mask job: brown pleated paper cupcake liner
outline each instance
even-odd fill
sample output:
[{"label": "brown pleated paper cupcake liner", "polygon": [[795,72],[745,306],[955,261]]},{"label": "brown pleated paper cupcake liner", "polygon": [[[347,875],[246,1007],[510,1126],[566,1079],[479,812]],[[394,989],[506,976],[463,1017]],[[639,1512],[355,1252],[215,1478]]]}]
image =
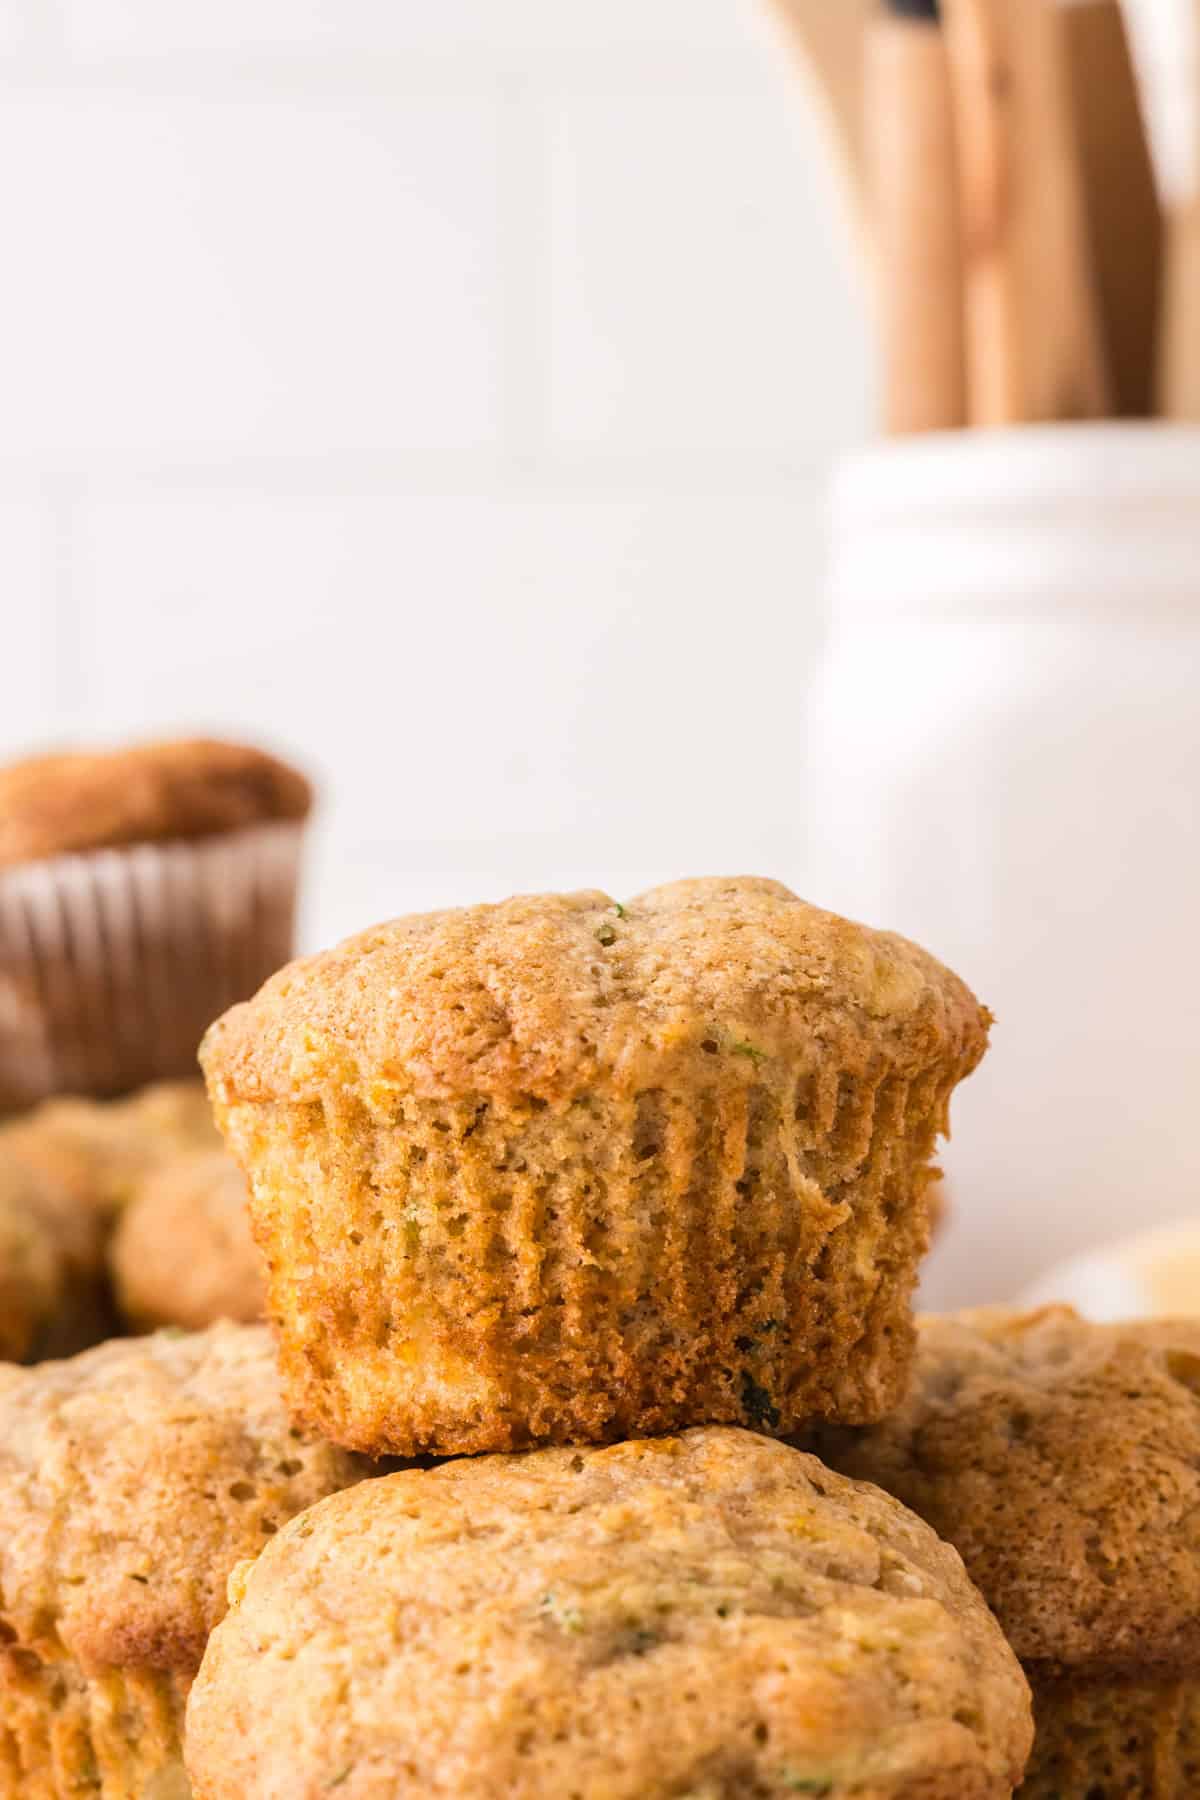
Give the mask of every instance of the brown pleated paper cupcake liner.
[{"label": "brown pleated paper cupcake liner", "polygon": [[117,1094],[156,1080],[195,1073],[197,1046],[207,1026],[227,1007],[247,997],[292,954],[302,824],[287,822],[257,826],[202,839],[70,855],[18,867],[0,873],[0,1112],[18,1110],[56,1093]]}]

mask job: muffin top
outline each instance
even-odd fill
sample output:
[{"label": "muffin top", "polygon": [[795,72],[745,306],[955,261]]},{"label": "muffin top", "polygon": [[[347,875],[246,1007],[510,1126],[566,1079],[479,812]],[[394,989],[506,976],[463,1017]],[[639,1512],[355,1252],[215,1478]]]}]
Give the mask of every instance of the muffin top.
[{"label": "muffin top", "polygon": [[0,1368],[0,1636],[49,1659],[72,1655],[87,1672],[120,1664],[190,1672],[197,1666],[208,1634],[225,1609],[227,1576],[237,1560],[254,1555],[272,1532],[299,1510],[359,1478],[369,1465],[327,1444],[310,1442],[290,1426],[279,1396],[272,1345],[265,1327],[220,1324],[203,1333],[111,1341],[71,1359],[26,1369]]},{"label": "muffin top", "polygon": [[755,1080],[776,1060],[791,1075],[800,1067],[913,1074],[950,1061],[967,1074],[985,1050],[989,1016],[959,979],[901,937],[872,931],[806,904],[776,881],[732,878],[683,881],[652,890],[623,906],[599,892],[510,898],[503,903],[401,918],[350,939],[332,951],[295,962],[270,979],[254,1000],[232,1009],[210,1031],[200,1054],[214,1092],[224,1101],[265,1098],[312,1099],[331,1086],[365,1088],[369,1103],[401,1091],[432,1099],[460,1095],[567,1100],[603,1081],[630,1092],[692,1069],[694,1078],[711,1081],[718,1066]]},{"label": "muffin top", "polygon": [[108,1217],[126,1204],[142,1181],[163,1162],[186,1151],[219,1148],[220,1142],[202,1081],[194,1080],[156,1083],[121,1101],[100,1101],[71,1097],[46,1101],[27,1114],[0,1125],[0,1161],[19,1163],[67,1189],[78,1204]]},{"label": "muffin top", "polygon": [[198,1330],[221,1318],[250,1322],[262,1318],[265,1304],[265,1267],[250,1230],[246,1180],[233,1160],[222,1151],[202,1151],[172,1159],[147,1178],[120,1217],[109,1253],[119,1304],[124,1315],[141,1326],[177,1325]]},{"label": "muffin top", "polygon": [[211,1642],[188,1708],[188,1763],[199,1800],[237,1792],[245,1800],[336,1789],[342,1797],[604,1795],[606,1800],[818,1794],[965,1800],[1010,1793],[1031,1738],[1028,1693],[1015,1660],[952,1550],[884,1494],[840,1479],[812,1458],[738,1429],[706,1428],[675,1438],[460,1461],[371,1481],[296,1520],[231,1581],[231,1613]]},{"label": "muffin top", "polygon": [[1087,1322],[1065,1307],[1023,1314],[996,1308],[922,1320],[914,1384],[905,1405],[877,1427],[823,1431],[814,1442],[822,1454],[845,1473],[877,1483],[909,1505],[955,1546],[1023,1661],[1102,1669],[1155,1664],[1195,1668],[1200,1660],[1200,1320],[1100,1325]]},{"label": "muffin top", "polygon": [[301,773],[258,749],[215,740],[197,739],[146,744],[115,751],[47,754],[0,768],[0,869],[70,853],[172,839],[191,839],[268,821],[304,818],[311,808],[311,788]]}]

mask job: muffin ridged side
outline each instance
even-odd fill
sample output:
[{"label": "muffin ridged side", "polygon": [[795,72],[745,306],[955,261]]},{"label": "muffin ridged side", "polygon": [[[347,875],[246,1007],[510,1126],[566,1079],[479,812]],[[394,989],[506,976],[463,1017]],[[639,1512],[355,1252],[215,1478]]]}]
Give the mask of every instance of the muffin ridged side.
[{"label": "muffin ridged side", "polygon": [[72,1666],[47,1664],[19,1650],[0,1649],[0,1800],[63,1800],[63,1796],[100,1795],[110,1800],[186,1800],[190,1793],[182,1758],[182,1737],[189,1680],[176,1673],[147,1670],[107,1670],[88,1679]]},{"label": "muffin ridged side", "polygon": [[697,1418],[786,1431],[812,1416],[876,1419],[900,1396],[911,1340],[909,1292],[928,1229],[921,1192],[946,1096],[931,1082],[858,1083],[834,1076],[773,1085],[735,1073],[699,1092],[652,1090],[615,1102],[583,1098],[556,1106],[407,1100],[375,1116],[351,1096],[333,1108],[269,1108],[232,1121],[232,1138],[255,1172],[257,1234],[272,1263],[272,1310],[288,1322],[280,1351],[291,1402],[309,1424],[356,1448],[502,1450],[533,1441],[599,1440],[675,1429]]}]

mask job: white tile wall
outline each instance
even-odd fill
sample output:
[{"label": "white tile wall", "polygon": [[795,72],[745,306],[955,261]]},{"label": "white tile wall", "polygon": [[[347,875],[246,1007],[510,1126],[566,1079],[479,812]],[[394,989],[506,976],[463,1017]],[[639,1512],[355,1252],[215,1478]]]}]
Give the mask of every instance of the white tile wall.
[{"label": "white tile wall", "polygon": [[55,638],[57,570],[53,510],[46,501],[17,494],[0,496],[0,728],[4,742],[14,745],[40,737],[55,716],[56,702]]},{"label": "white tile wall", "polygon": [[21,48],[25,33],[25,24],[20,8],[15,0],[0,0],[0,61]]},{"label": "white tile wall", "polygon": [[[682,872],[707,865],[796,867],[800,857],[798,688],[813,644],[813,621],[796,570],[815,556],[815,507],[792,498],[628,494],[532,496],[464,492],[433,495],[177,496],[94,501],[81,508],[78,548],[87,686],[80,708],[89,730],[112,735],[134,712],[153,730],[177,724],[254,730],[319,767],[327,794],[319,926],[366,922],[333,891],[348,886],[369,916],[359,871],[391,867],[396,886],[378,894],[375,910],[403,910],[415,893],[449,899],[572,878],[598,885],[636,869]],[[154,692],[144,691],[145,667],[157,671]]]},{"label": "white tile wall", "polygon": [[387,0],[61,0],[68,44],[82,54],[145,56],[171,51],[214,50],[237,55],[256,50],[371,52],[406,51],[517,53],[639,51],[649,46],[672,49],[742,51],[752,28],[744,7],[726,0],[605,0],[605,5],[585,6],[570,0]]},{"label": "white tile wall", "polygon": [[762,95],[705,93],[567,96],[551,105],[549,257],[550,427],[555,444],[611,449],[633,444],[668,455],[764,449],[824,453],[843,444],[864,416],[867,386],[861,311],[841,246],[814,128],[797,147],[787,108],[764,106]]},{"label": "white tile wall", "polygon": [[0,752],[45,739],[207,726],[263,736],[313,765],[327,792],[307,921],[314,941],[407,906],[547,884],[601,882],[618,891],[699,868],[756,867],[804,880],[799,756],[806,675],[818,635],[822,489],[830,457],[871,422],[869,341],[854,269],[804,97],[751,0],[611,0],[603,9],[538,0],[0,0],[0,494]]},{"label": "white tile wall", "polygon": [[493,445],[498,441],[500,246],[498,107],[483,98],[281,97],[273,93],[229,96],[51,91],[7,96],[0,106],[0,166],[30,170],[29,179],[0,183],[0,235],[7,269],[0,293],[0,455],[104,459],[113,452],[161,456]]}]

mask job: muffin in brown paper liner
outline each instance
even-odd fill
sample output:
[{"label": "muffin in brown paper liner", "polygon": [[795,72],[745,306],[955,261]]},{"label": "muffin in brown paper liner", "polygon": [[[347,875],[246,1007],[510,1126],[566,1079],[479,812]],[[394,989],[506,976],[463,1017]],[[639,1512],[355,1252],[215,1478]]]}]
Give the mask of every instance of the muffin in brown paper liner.
[{"label": "muffin in brown paper liner", "polygon": [[251,1180],[254,1232],[267,1257],[285,1389],[298,1418],[354,1449],[403,1454],[506,1450],[539,1443],[604,1441],[715,1422],[783,1434],[812,1418],[878,1419],[902,1394],[912,1352],[911,1293],[928,1234],[926,1192],[951,1090],[984,1054],[989,1016],[961,982],[913,944],[824,914],[773,882],[744,879],[680,882],[622,906],[599,893],[536,897],[395,921],[286,969],[210,1031],[202,1055],[219,1124]]},{"label": "muffin in brown paper liner", "polygon": [[45,758],[0,772],[0,1112],[17,1110],[55,1093],[112,1094],[194,1070],[196,1046],[207,1024],[224,1008],[249,994],[291,954],[302,829],[311,799],[304,778],[258,751],[200,741],[94,756]]}]

